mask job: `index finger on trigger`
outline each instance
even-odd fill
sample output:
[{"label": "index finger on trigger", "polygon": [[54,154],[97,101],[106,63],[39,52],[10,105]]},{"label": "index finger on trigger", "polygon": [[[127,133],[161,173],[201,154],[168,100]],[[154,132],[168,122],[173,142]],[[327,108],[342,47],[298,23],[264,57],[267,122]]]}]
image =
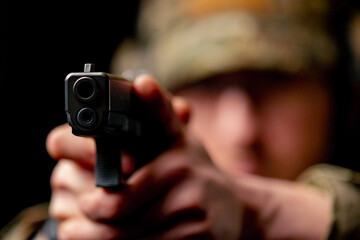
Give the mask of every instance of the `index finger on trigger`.
[{"label": "index finger on trigger", "polygon": [[64,124],[53,129],[48,135],[46,141],[46,147],[49,154],[52,158],[56,160],[65,158],[66,159],[70,159],[75,161],[82,165],[89,167],[93,167],[95,163],[96,149],[95,144],[93,139],[91,138],[78,137],[72,134],[70,126]]}]

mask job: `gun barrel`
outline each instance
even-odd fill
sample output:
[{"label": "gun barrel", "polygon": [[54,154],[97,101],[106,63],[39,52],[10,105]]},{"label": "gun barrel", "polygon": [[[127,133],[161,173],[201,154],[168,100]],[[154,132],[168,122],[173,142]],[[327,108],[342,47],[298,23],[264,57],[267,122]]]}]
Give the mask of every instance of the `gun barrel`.
[{"label": "gun barrel", "polygon": [[94,127],[96,125],[97,121],[97,115],[94,109],[86,107],[80,109],[76,117],[77,122],[81,127],[90,129]]},{"label": "gun barrel", "polygon": [[98,88],[96,82],[93,78],[89,77],[81,77],[74,83],[73,90],[75,95],[80,101],[84,102],[88,102],[92,100],[96,97],[98,90]]},{"label": "gun barrel", "polygon": [[96,154],[97,158],[95,167],[96,185],[100,187],[111,188],[122,187],[121,155],[122,141],[126,138],[133,138],[141,135],[141,125],[132,115],[132,86],[131,82],[116,76],[102,72],[93,72],[94,66],[90,64],[85,64],[85,72],[71,73],[65,78],[65,108],[68,122],[72,128],[73,134],[80,136],[87,136],[95,138],[96,148]]}]

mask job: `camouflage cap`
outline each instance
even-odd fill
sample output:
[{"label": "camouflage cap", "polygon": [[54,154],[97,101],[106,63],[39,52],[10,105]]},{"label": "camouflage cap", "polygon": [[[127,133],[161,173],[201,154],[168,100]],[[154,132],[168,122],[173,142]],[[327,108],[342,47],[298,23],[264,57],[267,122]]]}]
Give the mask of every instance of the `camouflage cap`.
[{"label": "camouflage cap", "polygon": [[136,44],[128,42],[122,45],[114,57],[113,70],[121,71],[127,68],[145,68],[151,71],[166,88],[172,90],[217,74],[244,69],[263,70],[278,70],[292,73],[312,69],[322,69],[330,67],[334,62],[336,55],[336,50],[329,35],[325,30],[325,22],[329,7],[326,0],[294,0],[288,1],[276,0],[146,0],[142,4],[139,19],[139,38]]}]

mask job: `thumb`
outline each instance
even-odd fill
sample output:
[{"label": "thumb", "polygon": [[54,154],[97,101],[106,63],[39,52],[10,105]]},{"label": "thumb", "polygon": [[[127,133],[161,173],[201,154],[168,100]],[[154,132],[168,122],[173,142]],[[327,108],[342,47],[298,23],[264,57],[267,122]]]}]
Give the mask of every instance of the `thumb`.
[{"label": "thumb", "polygon": [[140,118],[145,119],[151,129],[156,131],[158,136],[162,135],[166,137],[171,136],[177,136],[181,132],[182,126],[180,119],[176,115],[173,108],[172,101],[172,95],[164,89],[158,84],[154,78],[148,75],[141,75],[135,79],[134,84],[134,92],[138,101],[141,111],[142,109]]}]

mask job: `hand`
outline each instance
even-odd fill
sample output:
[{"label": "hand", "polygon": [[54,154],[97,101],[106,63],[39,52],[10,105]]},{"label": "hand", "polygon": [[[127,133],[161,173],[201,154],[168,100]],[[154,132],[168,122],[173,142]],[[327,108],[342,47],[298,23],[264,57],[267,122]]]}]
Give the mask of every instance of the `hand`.
[{"label": "hand", "polygon": [[[136,172],[129,180],[129,186],[123,190],[123,194],[130,192],[128,198],[134,205],[130,207],[125,207],[134,220],[116,227],[111,224],[104,224],[104,221],[109,222],[120,221],[122,216],[126,213],[117,214],[119,209],[107,208],[101,208],[103,212],[109,211],[107,217],[98,217],[96,213],[85,209],[87,199],[92,199],[88,196],[90,192],[101,193],[107,196],[119,196],[120,192],[107,192],[102,189],[94,189],[93,170],[95,154],[95,148],[92,140],[73,136],[68,127],[63,126],[56,129],[49,135],[47,147],[50,154],[56,159],[72,159],[70,160],[61,160],[53,173],[52,181],[53,195],[50,207],[51,215],[61,221],[59,231],[60,235],[65,232],[70,236],[75,233],[74,239],[85,239],[112,238],[114,234],[118,236],[131,236],[143,231],[128,230],[140,225],[136,221],[139,217],[150,226],[153,226],[154,215],[159,217],[159,221],[166,225],[170,222],[176,222],[182,218],[186,219],[195,220],[199,217],[203,218],[203,210],[197,208],[196,199],[205,200],[210,203],[200,190],[207,189],[201,186],[208,181],[190,181],[191,174],[184,174],[184,172],[190,172],[197,169],[189,164],[190,154],[183,162],[179,158],[187,156],[182,152],[201,152],[201,157],[192,157],[197,160],[206,157],[206,164],[210,166],[211,171],[202,171],[203,173],[207,172],[221,176],[214,168],[203,151],[189,151],[189,144],[184,144],[183,138],[179,137],[181,143],[172,152],[168,150],[168,155],[180,156],[171,161],[163,160],[169,158],[163,156]],[[145,99],[144,103],[152,110],[148,113],[164,126],[163,133],[170,135],[182,135],[182,125],[178,122],[185,123],[188,118],[188,107],[180,100],[173,97],[171,102],[176,114],[176,120],[168,100],[169,96],[147,78],[135,83],[135,91],[140,99]],[[157,213],[162,207],[163,191],[169,192],[169,196],[193,196],[186,194],[190,186],[194,188],[191,192],[199,191],[197,198],[194,194],[195,200],[183,204],[188,205],[183,212],[180,208],[174,216],[173,209],[178,207],[171,203],[178,198],[173,197],[168,201],[169,211],[164,217]],[[148,218],[131,212],[141,207],[150,206],[153,200],[160,198],[156,204],[157,208],[147,208],[152,210],[147,214]],[[131,173],[131,163],[131,158],[124,158],[123,168]],[[187,234],[208,234],[204,223],[201,229]],[[174,228],[168,226],[163,236],[168,236],[180,231],[169,230]],[[221,219],[219,214],[212,214],[213,218],[224,225],[226,222]],[[194,180],[196,175],[201,179],[210,178],[206,175],[194,174]],[[227,192],[226,185],[218,188],[222,192]],[[104,204],[111,203],[104,197],[100,202]],[[232,219],[236,229],[241,225]],[[153,192],[145,191],[150,187],[157,190]],[[217,200],[220,196],[225,194],[215,194]],[[118,234],[121,229],[127,233]],[[218,227],[222,231],[228,227]],[[142,232],[147,234],[149,227]],[[207,194],[213,194],[213,191],[207,191]],[[153,178],[158,179],[157,181],[149,181]],[[228,219],[228,213],[223,217]],[[232,207],[230,213],[235,211]],[[82,227],[76,227],[79,223]],[[181,229],[180,226],[174,229]],[[186,223],[187,221],[179,221]],[[196,213],[195,215],[189,213]]]},{"label": "hand", "polygon": [[[135,238],[158,239],[180,239],[188,237],[224,239],[252,238],[281,239],[321,239],[326,237],[330,228],[332,203],[330,197],[316,190],[291,182],[245,175],[231,179],[215,169],[201,144],[185,133],[183,125],[188,117],[188,108],[180,100],[177,104],[153,84],[148,93],[156,93],[163,104],[149,104],[149,108],[156,106],[163,110],[153,111],[161,115],[154,114],[153,118],[171,125],[163,128],[165,133],[181,136],[176,144],[160,154],[151,162],[138,170],[129,178],[128,185],[119,191],[113,192],[94,187],[93,171],[95,155],[95,147],[92,140],[73,136],[69,127],[62,126],[56,129],[48,136],[48,152],[56,159],[72,159],[70,160],[60,160],[52,176],[53,194],[49,213],[60,221],[59,239],[112,239],[116,238],[131,239]],[[122,162],[124,170],[128,173],[134,172],[132,156],[125,155]],[[149,100],[149,96],[139,84],[137,90],[139,96]]]},{"label": "hand", "polygon": [[[67,195],[53,194],[51,214],[62,222],[59,228],[60,239],[107,239],[120,238],[127,239],[145,237],[156,239],[180,239],[185,236],[211,236],[216,239],[236,239],[240,233],[243,239],[325,239],[330,229],[332,202],[328,196],[319,191],[296,183],[280,180],[244,175],[232,180],[226,178],[206,163],[206,155],[190,145],[175,147],[135,173],[128,181],[128,187],[119,192],[109,192],[103,189],[93,187],[92,170],[79,167],[84,159],[78,158],[79,166],[74,162],[61,160],[53,176],[53,183],[54,193],[62,189],[71,192]],[[80,144],[84,139],[73,137],[77,140],[68,145]],[[78,176],[75,178],[68,178],[74,174]],[[72,136],[67,128],[68,136]],[[193,156],[195,161],[189,161]],[[65,235],[69,238],[60,238]],[[86,186],[87,180],[90,185]]]},{"label": "hand", "polygon": [[[182,239],[188,237],[219,239],[238,239],[241,225],[241,207],[234,191],[232,182],[214,168],[207,156],[197,145],[189,141],[170,149],[134,173],[128,181],[128,186],[121,191],[111,192],[101,189],[86,192],[80,198],[81,211],[93,222],[102,223],[106,222],[113,226],[111,231],[117,239],[131,239],[147,238],[156,239]],[[72,224],[77,225],[76,229],[81,229],[84,222],[75,220]],[[76,238],[81,237],[77,234]],[[85,239],[91,236],[86,236]]]},{"label": "hand", "polygon": [[[55,130],[50,137],[55,137],[58,144],[70,150],[72,146],[78,146],[77,151],[69,155],[73,160],[61,160],[55,170],[52,177],[53,197],[51,203],[50,212],[53,217],[60,220],[59,233],[59,239],[111,239],[115,238],[128,239],[143,237],[153,237],[153,239],[180,239],[187,236],[207,237],[211,236],[218,240],[227,235],[231,239],[237,239],[240,232],[241,208],[232,190],[232,183],[214,168],[208,160],[208,156],[194,143],[185,143],[177,145],[137,171],[131,176],[126,187],[119,192],[110,192],[104,189],[94,187],[94,181],[90,162],[86,156],[92,156],[93,143],[82,138],[72,136],[68,127],[62,126]],[[74,156],[79,152],[88,153],[81,156]]]}]

